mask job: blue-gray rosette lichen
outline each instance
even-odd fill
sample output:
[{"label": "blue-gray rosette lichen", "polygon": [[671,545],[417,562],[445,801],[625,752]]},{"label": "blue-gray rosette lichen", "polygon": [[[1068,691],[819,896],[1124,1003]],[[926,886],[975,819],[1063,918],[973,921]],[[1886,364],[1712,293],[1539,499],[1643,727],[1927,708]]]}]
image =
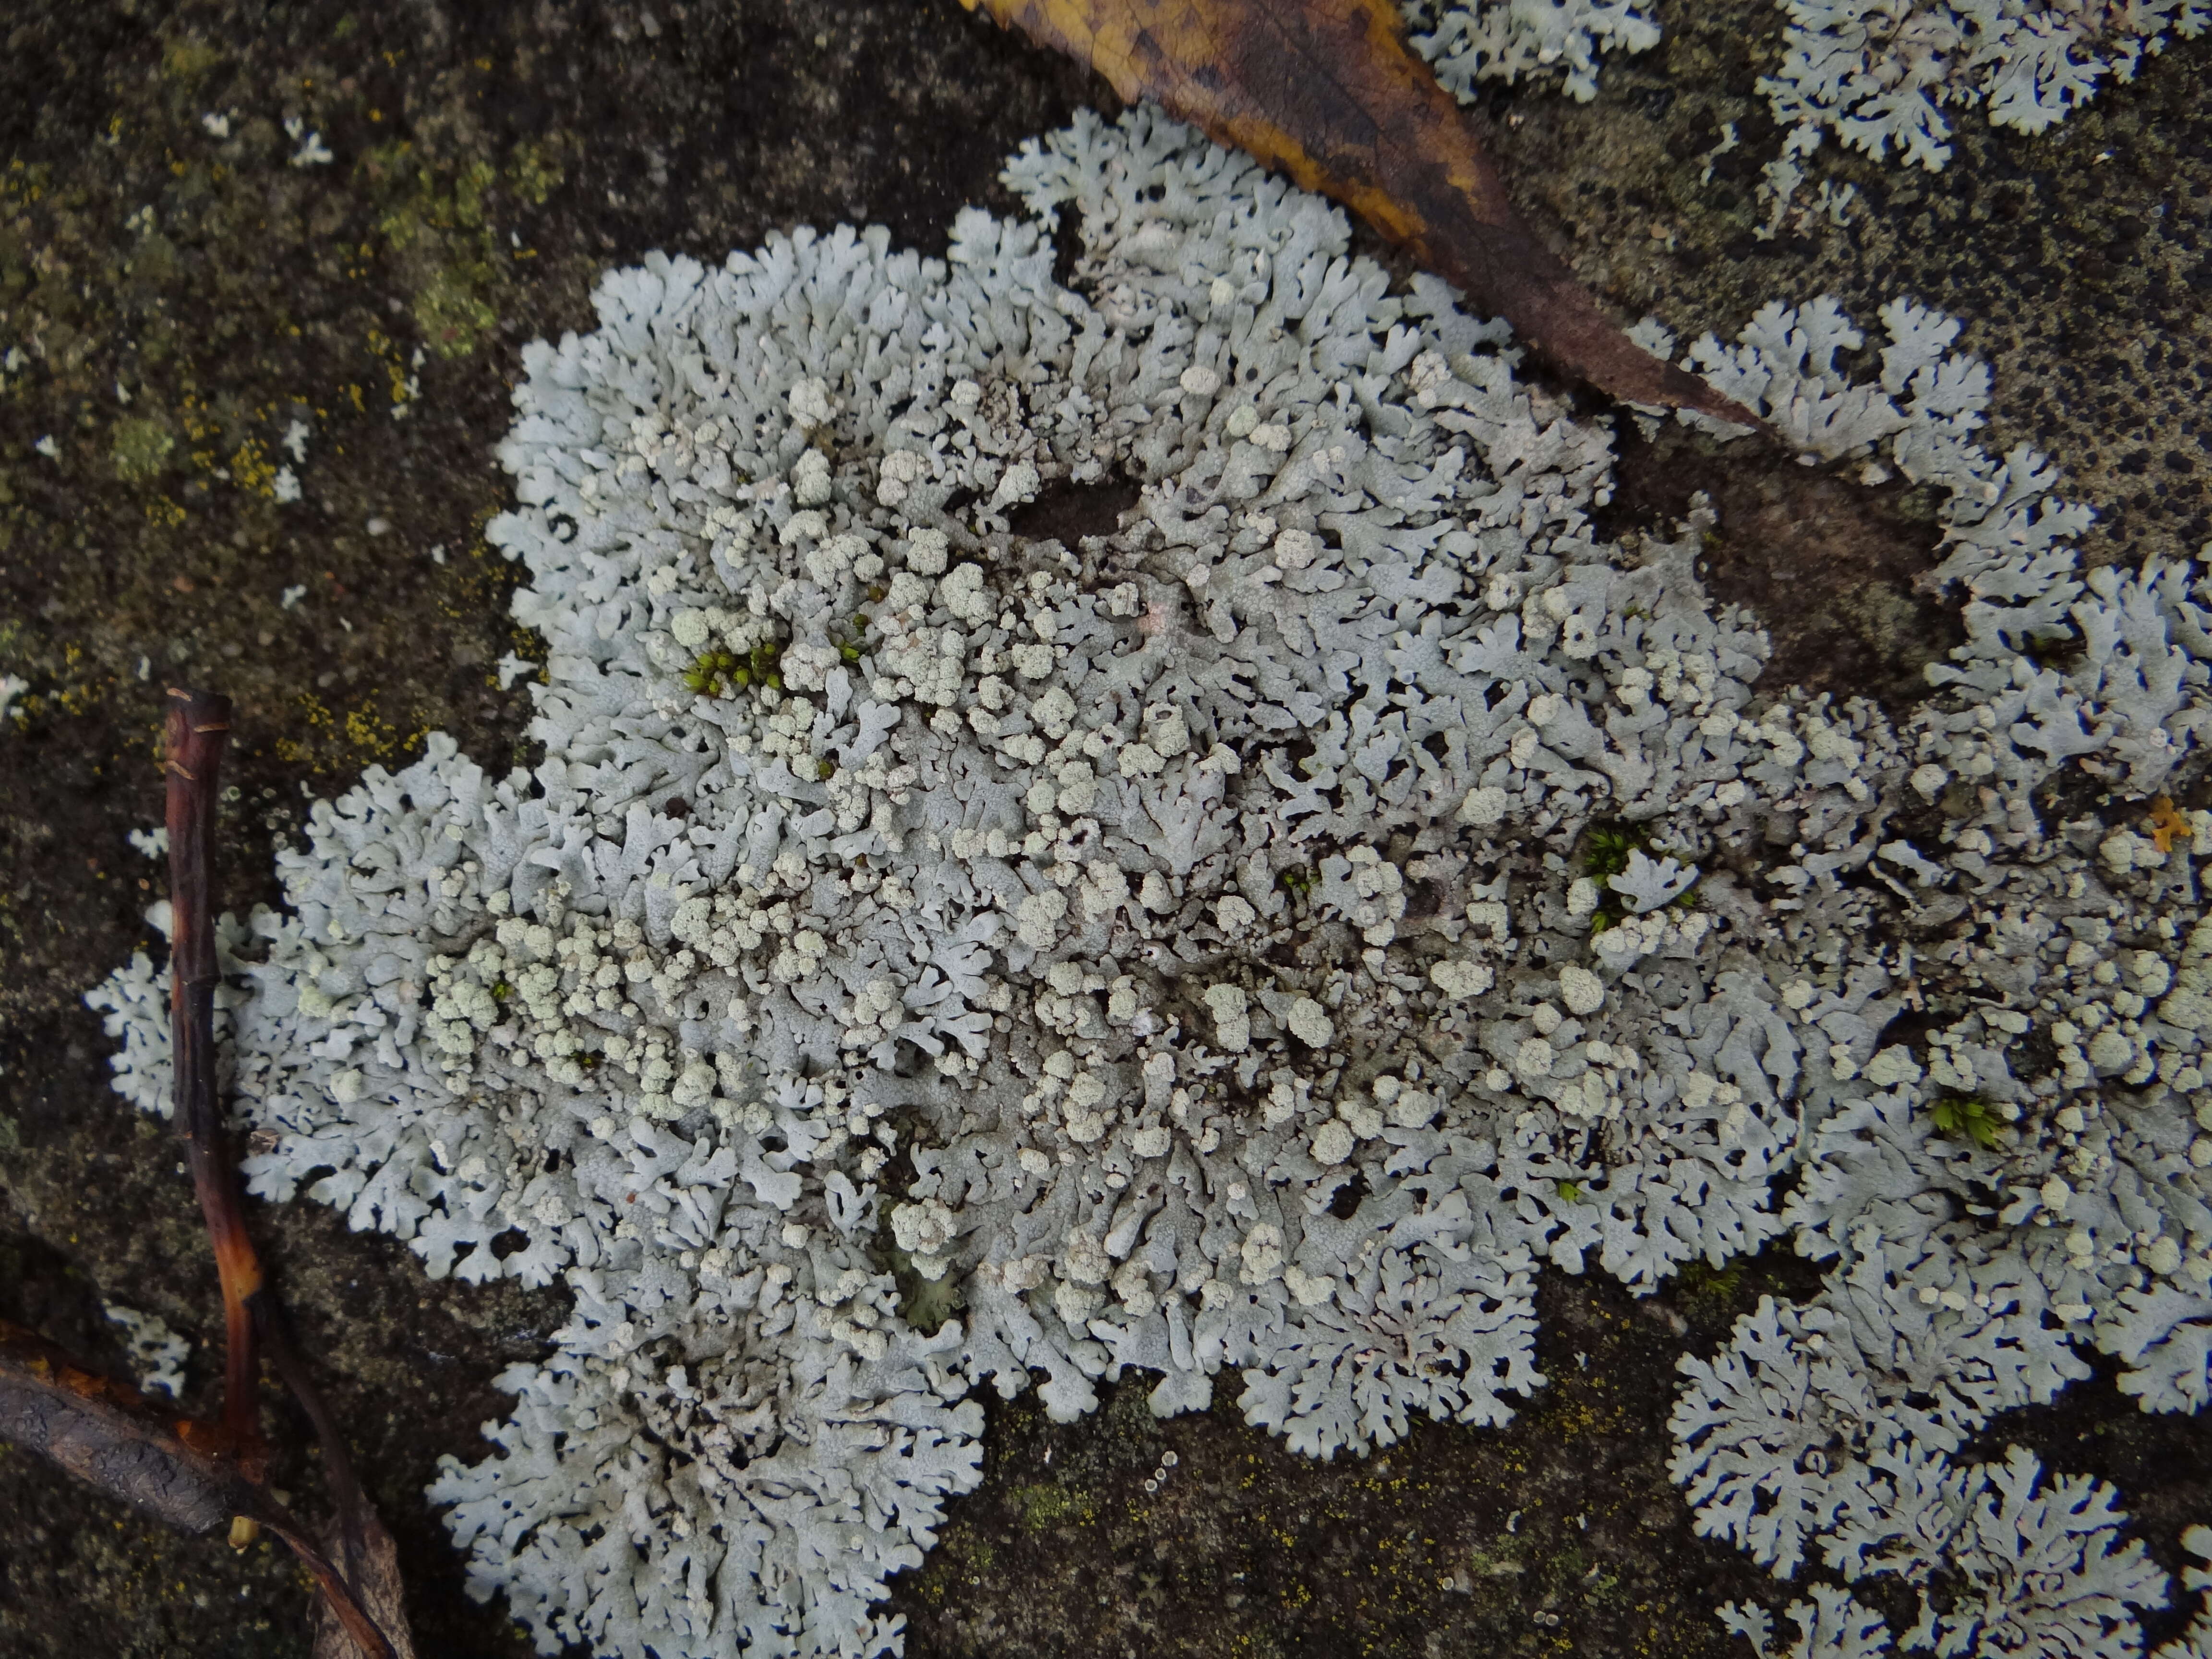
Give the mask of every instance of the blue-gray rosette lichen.
[{"label": "blue-gray rosette lichen", "polygon": [[[2126,1632],[2163,1577],[2109,1539],[2110,1489],[1954,1459],[2003,1406],[2049,1397],[2102,1349],[2149,1408],[2201,1406],[2212,1333],[2212,1139],[2197,1125],[2212,955],[2194,884],[2212,821],[2148,805],[2199,748],[2212,644],[2197,568],[2081,572],[2043,459],[1976,446],[1989,380],[1944,318],[1897,301],[1873,383],[1835,367],[1862,337],[1832,303],[1777,307],[1685,359],[1814,456],[1902,472],[1945,501],[1942,579],[1965,593],[1967,639],[1911,719],[1762,681],[1765,635],[1698,582],[1703,509],[1674,537],[1599,538],[1612,439],[1520,379],[1508,332],[1352,256],[1337,213],[1142,111],[1054,134],[1008,167],[1030,219],[963,214],[942,262],[894,251],[882,232],[793,234],[713,269],[656,256],[602,283],[596,331],[530,349],[503,459],[518,499],[489,533],[529,571],[514,611],[547,641],[535,769],[494,779],[446,741],[324,806],[282,865],[288,907],[228,931],[231,1087],[269,1147],[247,1163],[256,1193],[311,1196],[408,1241],[433,1274],[566,1285],[575,1304],[549,1359],[502,1375],[517,1403],[483,1463],[449,1465],[434,1489],[477,1576],[539,1635],[618,1655],[876,1654],[899,1639],[873,1604],[979,1472],[977,1387],[1037,1389],[1061,1419],[1133,1368],[1164,1414],[1226,1399],[1315,1455],[1392,1443],[1413,1414],[1494,1425],[1534,1388],[1534,1273],[1596,1267],[1638,1291],[1785,1236],[1837,1266],[1818,1304],[1761,1310],[1686,1381],[1676,1462],[1701,1521],[1782,1570],[1962,1573],[2011,1628]],[[161,975],[143,959],[96,994],[121,1042],[118,1087],[152,1110],[165,1098]],[[2063,767],[2100,781],[2109,811],[2054,822],[2036,792]],[[1053,280],[1054,216],[1076,211],[1084,246],[1071,287]],[[1877,1639],[1826,1586],[1806,1626]],[[1883,1044],[1905,1006],[1931,1014],[1923,1042]],[[1922,1633],[1961,1641],[1955,1602]]]}]

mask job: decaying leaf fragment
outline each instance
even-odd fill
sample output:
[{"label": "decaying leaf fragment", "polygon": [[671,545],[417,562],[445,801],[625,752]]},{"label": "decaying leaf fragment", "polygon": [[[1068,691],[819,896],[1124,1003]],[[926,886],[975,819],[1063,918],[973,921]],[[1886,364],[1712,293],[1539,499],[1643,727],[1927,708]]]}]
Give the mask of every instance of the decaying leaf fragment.
[{"label": "decaying leaf fragment", "polygon": [[1221,143],[1242,148],[1308,189],[1334,198],[1462,289],[1475,309],[1504,317],[1527,344],[1561,370],[1626,402],[1691,409],[1750,428],[1762,425],[1750,411],[1629,341],[1560,260],[1520,224],[1468,117],[1407,46],[1394,0],[962,0],[1093,66],[1128,100],[1148,97]]},{"label": "decaying leaf fragment", "polygon": [[[336,1516],[325,1530],[325,1547],[362,1607],[391,1640],[393,1659],[416,1659],[416,1653],[404,1612],[403,1587],[395,1542],[374,1511],[363,1504]],[[374,1659],[375,1650],[367,1648],[352,1633],[330,1602],[325,1601],[319,1608],[313,1659]]]}]

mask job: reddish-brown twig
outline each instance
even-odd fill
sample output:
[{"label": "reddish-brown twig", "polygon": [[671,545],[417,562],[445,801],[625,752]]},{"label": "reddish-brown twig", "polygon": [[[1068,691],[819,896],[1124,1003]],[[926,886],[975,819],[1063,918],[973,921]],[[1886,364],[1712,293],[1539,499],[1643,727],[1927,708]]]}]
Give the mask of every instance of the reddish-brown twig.
[{"label": "reddish-brown twig", "polygon": [[226,1453],[257,1489],[265,1472],[266,1447],[260,1435],[258,1354],[265,1350],[309,1419],[325,1452],[325,1468],[337,1514],[337,1555],[350,1571],[342,1572],[302,1541],[295,1526],[278,1531],[310,1566],[347,1632],[375,1659],[391,1659],[407,1643],[404,1630],[389,1640],[362,1605],[359,1567],[369,1534],[383,1533],[353,1474],[342,1437],[283,1330],[246,1224],[236,1167],[217,1097],[212,1003],[220,976],[215,932],[211,861],[220,767],[230,730],[230,702],[221,695],[172,687],[168,692],[165,769],[172,892],[172,1042],[174,1063],[174,1113],[216,1259],[226,1320],[227,1351],[222,1437]]},{"label": "reddish-brown twig", "polygon": [[227,1358],[222,1419],[231,1453],[251,1478],[258,1480],[266,1459],[258,1422],[258,1373],[252,1300],[262,1286],[261,1268],[243,1220],[243,1206],[218,1103],[213,1030],[214,996],[219,981],[212,896],[211,861],[218,776],[229,732],[230,700],[219,695],[172,688],[168,692],[165,768],[171,885],[171,1017],[175,1127],[187,1145],[188,1162],[216,1259],[226,1320]]},{"label": "reddish-brown twig", "polygon": [[[335,1626],[326,1626],[316,1650],[383,1659],[412,1659],[392,1541],[362,1492],[333,1421],[285,1337],[246,1227],[238,1176],[218,1101],[212,1014],[219,977],[211,872],[217,781],[229,731],[229,700],[210,693],[169,690],[165,767],[172,888],[172,1040],[175,1115],[216,1259],[227,1326],[226,1382],[220,1423],[161,1418],[134,1390],[82,1366],[37,1334],[0,1322],[0,1437],[44,1454],[78,1478],[161,1520],[198,1534],[234,1518],[269,1528],[293,1550],[314,1578]],[[308,1416],[322,1444],[337,1519],[331,1531],[336,1562],[266,1486],[267,1449],[260,1431],[258,1354],[265,1350]]]}]

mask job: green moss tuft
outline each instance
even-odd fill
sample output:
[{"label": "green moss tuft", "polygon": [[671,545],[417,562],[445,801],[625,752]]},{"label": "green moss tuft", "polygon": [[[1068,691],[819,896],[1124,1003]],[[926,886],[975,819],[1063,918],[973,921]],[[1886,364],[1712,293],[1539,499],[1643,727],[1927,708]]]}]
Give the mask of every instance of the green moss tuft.
[{"label": "green moss tuft", "polygon": [[165,422],[150,415],[120,419],[114,428],[111,453],[117,476],[125,483],[137,483],[151,480],[162,473],[177,442]]},{"label": "green moss tuft", "polygon": [[1941,1097],[1929,1108],[1929,1115],[1938,1132],[1952,1139],[1966,1139],[1984,1150],[1994,1149],[2003,1119],[1989,1103],[1975,1098]]}]

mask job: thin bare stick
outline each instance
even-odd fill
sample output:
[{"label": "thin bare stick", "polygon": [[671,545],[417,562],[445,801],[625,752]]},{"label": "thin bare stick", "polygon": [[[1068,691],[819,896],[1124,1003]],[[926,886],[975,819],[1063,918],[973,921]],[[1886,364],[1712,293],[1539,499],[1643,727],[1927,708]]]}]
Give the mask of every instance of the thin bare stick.
[{"label": "thin bare stick", "polygon": [[211,862],[219,769],[230,729],[230,701],[219,695],[171,687],[167,694],[166,772],[172,915],[172,1029],[175,1126],[188,1146],[188,1161],[216,1255],[226,1318],[227,1356],[222,1420],[241,1468],[258,1480],[265,1464],[266,1449],[260,1433],[256,1334],[251,1302],[263,1283],[260,1265],[244,1224],[241,1196],[217,1097],[212,1003],[219,979],[214,927]]},{"label": "thin bare stick", "polygon": [[242,1195],[216,1085],[212,998],[220,976],[215,939],[212,854],[220,765],[230,732],[230,700],[217,694],[171,688],[167,723],[167,808],[172,883],[172,1024],[177,1127],[187,1141],[189,1163],[217,1262],[228,1332],[222,1423],[228,1453],[257,1486],[265,1476],[266,1449],[259,1425],[259,1354],[265,1351],[309,1419],[322,1447],[336,1514],[340,1568],[289,1532],[283,1534],[322,1584],[342,1626],[373,1656],[411,1651],[394,1593],[390,1637],[362,1609],[368,1598],[361,1564],[372,1559],[371,1539],[389,1540],[362,1491],[335,1424],[288,1340],[245,1223]]},{"label": "thin bare stick", "polygon": [[257,1294],[252,1308],[263,1351],[308,1419],[324,1454],[324,1473],[349,1557],[360,1549],[362,1518],[369,1510],[337,1427],[289,1340],[273,1297]]}]

